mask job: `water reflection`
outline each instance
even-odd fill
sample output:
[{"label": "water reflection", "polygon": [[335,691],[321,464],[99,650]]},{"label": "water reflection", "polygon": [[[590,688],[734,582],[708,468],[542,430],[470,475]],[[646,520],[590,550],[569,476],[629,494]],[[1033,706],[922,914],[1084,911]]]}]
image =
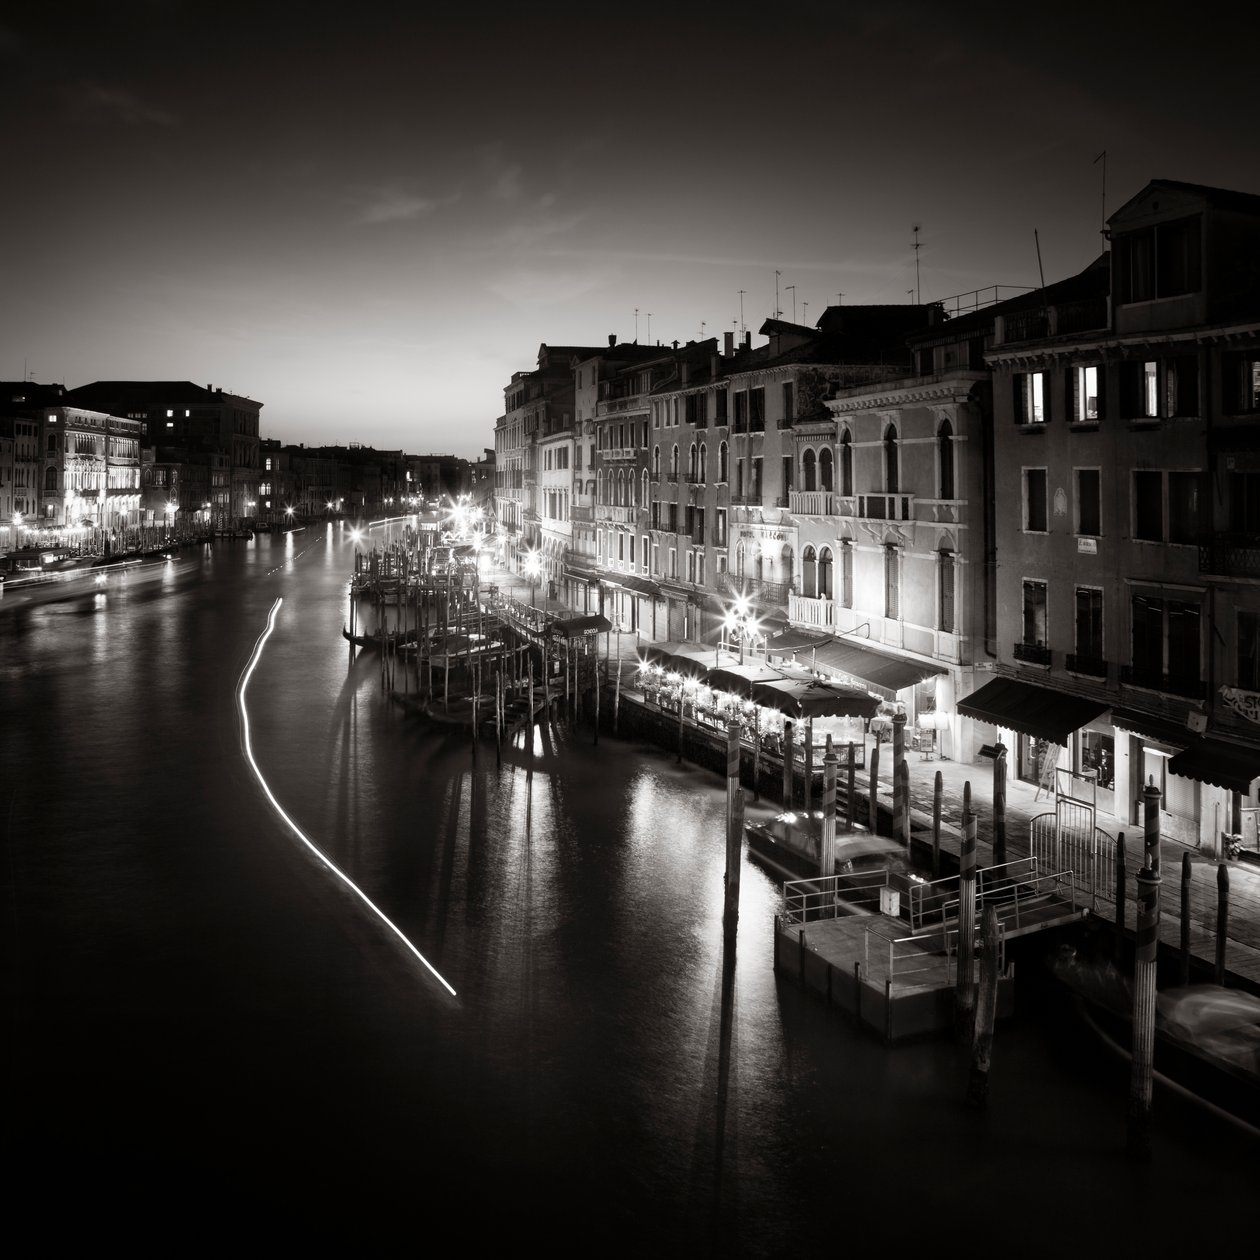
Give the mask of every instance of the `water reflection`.
[{"label": "water reflection", "polygon": [[[1082,1217],[1091,1248],[1211,1245],[1212,1228],[1110,1207],[1199,1195],[1244,1199],[1255,1154],[1165,1104],[1152,1168],[1132,1170],[1124,1158],[1124,1084],[1035,985],[1019,990],[1031,1004],[997,1037],[989,1114],[976,1118],[962,1106],[966,1059],[940,1041],[889,1050],[771,968],[775,878],[746,860],[737,938],[723,936],[724,800],[722,781],[663,752],[553,721],[502,752],[406,716],[382,695],[378,660],[349,657],[341,635],[350,547],[328,526],[301,536],[213,548],[148,597],[81,599],[82,616],[0,609],[6,708],[0,751],[6,771],[6,902],[12,914],[16,1069],[13,1132],[32,1169],[58,1168],[61,1188],[117,1204],[133,1196],[138,1173],[152,1201],[187,1207],[188,1186],[217,1187],[216,1218],[242,1222],[241,1196],[287,1205],[286,1229],[319,1237],[340,1203],[399,1237],[435,1204],[481,1243],[756,1256],[837,1245],[950,1246],[961,1205],[984,1191],[973,1242],[1018,1237],[1022,1255],[1080,1246]],[[233,690],[277,593],[286,601],[250,690],[257,763],[292,820],[351,875],[459,991],[449,1001],[296,844],[275,816],[241,758]],[[1027,1227],[1028,1196],[1072,1207]]]}]

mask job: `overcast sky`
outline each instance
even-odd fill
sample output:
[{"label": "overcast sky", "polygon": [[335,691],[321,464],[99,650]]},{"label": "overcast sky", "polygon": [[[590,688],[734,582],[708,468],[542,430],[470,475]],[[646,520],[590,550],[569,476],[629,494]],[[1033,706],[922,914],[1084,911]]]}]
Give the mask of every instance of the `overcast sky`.
[{"label": "overcast sky", "polygon": [[1047,282],[1078,271],[1101,250],[1104,149],[1108,214],[1157,176],[1260,192],[1253,37],[1211,6],[1062,4],[1053,18],[1005,4],[880,3],[450,6],[306,3],[286,5],[117,0],[87,6],[47,1],[0,8],[0,159],[0,377],[82,384],[99,378],[190,379],[261,399],[264,435],[285,441],[344,442],[473,456],[489,445],[511,371],[533,367],[539,344],[605,344],[607,336],[671,341],[722,333],[742,321],[754,332],[778,301],[786,317],[812,323],[828,303],[929,300],[991,285],[1035,285],[1038,238]]}]

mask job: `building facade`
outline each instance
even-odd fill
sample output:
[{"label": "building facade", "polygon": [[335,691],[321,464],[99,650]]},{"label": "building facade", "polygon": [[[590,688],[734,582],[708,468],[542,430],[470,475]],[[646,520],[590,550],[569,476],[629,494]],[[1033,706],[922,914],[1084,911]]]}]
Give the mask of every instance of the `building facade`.
[{"label": "building facade", "polygon": [[1260,416],[1260,196],[1156,180],[1109,218],[1109,265],[1096,268],[1098,293],[1000,319],[988,359],[993,368],[997,543],[997,670],[1000,676],[971,703],[1003,731],[1004,698],[1058,698],[1056,730],[1015,718],[1006,727],[1016,747],[1013,773],[1037,783],[1063,772],[1086,781],[1102,818],[1121,828],[1139,823],[1144,784],[1160,787],[1163,832],[1214,853],[1256,815],[1255,775],[1260,774]]}]

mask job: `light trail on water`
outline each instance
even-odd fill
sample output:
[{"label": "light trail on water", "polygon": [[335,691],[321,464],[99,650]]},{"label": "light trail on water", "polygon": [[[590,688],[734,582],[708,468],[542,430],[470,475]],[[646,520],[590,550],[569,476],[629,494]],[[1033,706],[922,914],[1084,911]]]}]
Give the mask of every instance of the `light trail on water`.
[{"label": "light trail on water", "polygon": [[381,920],[452,996],[456,996],[456,991],[414,945],[397,925],[393,923],[356,883],[327,858],[320,848],[307,837],[280,805],[264,777],[253,755],[246,692],[251,677],[260,659],[266,643],[274,629],[283,598],[277,598],[272,605],[264,632],[260,635],[238,683],[237,698],[242,721],[243,737],[242,743],[244,755],[268,800],[276,813],[299,840]]}]

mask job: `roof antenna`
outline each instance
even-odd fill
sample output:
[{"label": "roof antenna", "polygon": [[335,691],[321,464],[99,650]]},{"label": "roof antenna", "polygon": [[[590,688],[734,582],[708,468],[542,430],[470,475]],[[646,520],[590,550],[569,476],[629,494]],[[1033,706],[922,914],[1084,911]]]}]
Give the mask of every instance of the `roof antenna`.
[{"label": "roof antenna", "polygon": [[635,344],[638,344],[638,324],[639,308],[634,308],[635,332]]},{"label": "roof antenna", "polygon": [[1038,233],[1036,228],[1034,228],[1034,235],[1038,262],[1040,282],[1042,290],[1045,288],[1044,275],[1040,250]]},{"label": "roof antenna", "polygon": [[919,240],[920,225],[913,225],[914,239],[913,247],[915,263],[916,277],[916,283],[914,292],[916,305],[920,303],[920,286],[919,251],[921,247]]},{"label": "roof antenna", "polygon": [[646,315],[647,322],[646,326],[647,342],[650,346],[651,343],[650,334],[650,321],[652,313],[648,312]]},{"label": "roof antenna", "polygon": [[796,287],[794,283],[793,285],[785,286],[785,289],[790,289],[793,294],[793,323],[796,324]]},{"label": "roof antenna", "polygon": [[1102,213],[1100,232],[1105,236],[1106,230],[1106,151],[1105,148],[1094,160],[1093,164],[1098,164],[1100,160],[1102,164],[1102,202],[1101,215]]},{"label": "roof antenna", "polygon": [[776,269],[775,274],[775,297],[774,318],[780,318],[781,314],[779,307],[779,279],[781,275],[780,271]]},{"label": "roof antenna", "polygon": [[742,289],[738,291],[740,299],[740,311],[739,330],[742,334],[745,328],[744,321],[744,306],[743,299],[746,291]]}]

